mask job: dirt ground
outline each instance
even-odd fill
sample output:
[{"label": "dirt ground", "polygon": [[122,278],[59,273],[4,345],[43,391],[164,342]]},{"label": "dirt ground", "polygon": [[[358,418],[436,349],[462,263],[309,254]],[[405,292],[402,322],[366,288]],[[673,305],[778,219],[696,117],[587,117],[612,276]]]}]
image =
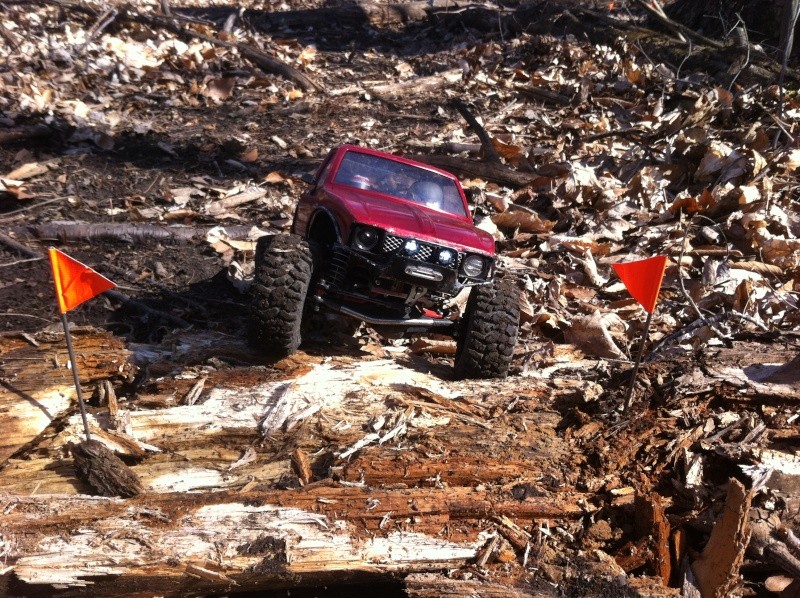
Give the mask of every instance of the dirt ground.
[{"label": "dirt ground", "polygon": [[[401,4],[408,9],[377,12],[340,2],[294,2],[182,3],[171,8],[199,33],[260,48],[312,78],[315,86],[262,69],[234,49],[186,39],[152,23],[118,18],[89,38],[104,16],[51,5],[9,3],[2,31],[7,47],[0,73],[0,193],[0,232],[24,248],[0,241],[0,376],[9,385],[42,376],[19,365],[57,349],[41,340],[60,326],[45,249],[52,244],[118,283],[117,294],[96,298],[68,314],[92,347],[119,341],[134,364],[127,376],[105,372],[126,408],[145,419],[177,406],[201,377],[208,389],[244,394],[259,384],[295,382],[294,391],[323,398],[329,390],[312,379],[329,371],[344,399],[323,409],[362,424],[332,431],[325,416],[294,434],[229,428],[204,453],[196,436],[139,437],[165,452],[128,461],[154,494],[175,490],[157,477],[183,459],[231,468],[251,446],[264,467],[245,464],[249,479],[224,486],[261,492],[297,489],[297,476],[286,472],[294,449],[329,456],[314,463],[314,479],[367,484],[384,492],[434,487],[468,488],[520,503],[578,493],[587,497],[581,516],[513,517],[529,542],[493,548],[492,559],[449,569],[450,580],[486,584],[483,595],[592,596],[692,595],[694,563],[716,556],[710,536],[737,479],[747,490],[751,544],[745,540],[717,587],[741,596],[790,595],[800,574],[792,540],[799,504],[794,463],[800,431],[795,411],[800,392],[796,357],[800,335],[797,200],[796,79],[789,77],[785,122],[776,115],[775,59],[754,53],[735,70],[737,55],[699,45],[691,51],[638,14],[603,2],[538,2],[440,8],[437,2]],[[481,218],[493,222],[504,265],[523,279],[528,304],[510,378],[496,382],[454,382],[450,353],[360,329],[355,337],[309,341],[295,358],[271,364],[245,346],[248,300],[240,282],[252,260],[252,237],[288,231],[303,172],[312,172],[331,147],[348,142],[409,155],[445,154],[446,142],[459,143],[464,163],[481,161],[477,139],[451,102],[461,98],[490,132],[508,170],[530,177],[517,186],[460,171]],[[76,416],[75,405],[0,462],[2,486],[13,496],[91,494],[62,455]],[[617,257],[667,252],[671,260],[630,412],[622,406],[643,324],[642,312],[611,279],[610,265]],[[416,419],[436,416],[444,395],[461,406],[440,434],[420,426],[408,432],[395,454],[381,444],[335,460],[370,430],[368,418],[417,405]],[[1,543],[3,589],[22,595],[48,591],[10,571],[28,556]],[[712,258],[723,254],[761,278],[707,280]],[[425,581],[385,574],[385,591],[425,596]],[[143,224],[192,230],[189,240],[147,237]],[[583,339],[578,320],[601,314],[616,316]],[[495,519],[487,515],[452,533],[473,539]],[[793,559],[771,558],[766,539],[782,538]],[[714,320],[695,330],[688,295]],[[527,224],[496,219],[500,213],[529,214]],[[224,208],[222,202],[248,193],[255,198]],[[44,167],[32,175],[17,170],[32,163]],[[159,11],[142,1],[131,12]],[[44,348],[26,347],[25,338],[39,339]],[[751,320],[722,319],[733,310]],[[716,155],[718,138],[731,147]],[[432,87],[400,84],[426,79]],[[764,225],[747,226],[764,212]],[[684,331],[678,342],[658,344]],[[93,399],[94,415],[105,410]]]}]

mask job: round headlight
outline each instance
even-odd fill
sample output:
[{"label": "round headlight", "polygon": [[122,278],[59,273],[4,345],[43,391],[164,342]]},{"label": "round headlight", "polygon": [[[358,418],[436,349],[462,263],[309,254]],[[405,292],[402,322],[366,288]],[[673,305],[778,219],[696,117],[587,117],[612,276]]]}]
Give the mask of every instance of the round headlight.
[{"label": "round headlight", "polygon": [[484,265],[484,261],[480,256],[474,255],[470,255],[463,260],[462,269],[465,274],[470,277],[478,277],[483,273]]},{"label": "round headlight", "polygon": [[455,254],[452,250],[446,249],[441,249],[438,254],[438,262],[442,265],[446,266],[450,266],[454,263],[455,259]]},{"label": "round headlight", "polygon": [[357,248],[361,250],[368,251],[374,249],[378,244],[380,237],[379,233],[376,229],[364,227],[366,228],[359,228],[356,232],[354,238],[354,243]]},{"label": "round headlight", "polygon": [[404,252],[408,255],[414,255],[419,251],[420,247],[418,242],[412,239],[410,239],[404,242],[403,248]]}]

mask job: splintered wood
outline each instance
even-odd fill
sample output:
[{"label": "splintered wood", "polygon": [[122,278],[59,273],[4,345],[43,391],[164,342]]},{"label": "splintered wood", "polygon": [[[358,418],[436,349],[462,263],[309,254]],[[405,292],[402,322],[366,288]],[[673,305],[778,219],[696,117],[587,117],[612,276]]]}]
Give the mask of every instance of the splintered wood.
[{"label": "splintered wood", "polygon": [[[27,444],[32,442],[55,421],[63,418],[77,408],[77,398],[64,339],[63,332],[44,333],[34,336],[8,336],[0,338],[0,362],[2,369],[0,380],[0,411],[3,415],[2,435],[0,439],[0,465]],[[133,371],[128,359],[129,354],[121,340],[111,335],[77,329],[72,333],[82,385],[92,385],[103,380],[120,381],[129,378]]]},{"label": "splintered wood", "polygon": [[[120,399],[111,384],[98,384],[101,407],[90,406],[89,423],[96,446],[122,456],[138,478],[126,500],[92,498],[106,478],[87,486],[75,475],[83,460],[68,458],[66,449],[82,439],[82,424],[75,410],[63,414],[59,426],[32,446],[30,453],[8,460],[0,475],[7,492],[0,505],[3,521],[0,539],[13,543],[13,577],[22,583],[66,587],[89,594],[126,593],[128,587],[166,593],[322,584],[336,574],[356,575],[422,572],[464,567],[475,561],[483,568],[496,557],[501,538],[514,537],[505,554],[529,552],[525,528],[531,522],[578,522],[590,509],[591,497],[566,484],[548,491],[540,480],[559,480],[568,448],[554,431],[559,419],[553,411],[537,413],[541,401],[554,393],[548,380],[530,380],[523,392],[490,381],[453,383],[386,359],[340,357],[323,361],[300,354],[255,377],[248,367],[200,371],[195,364],[205,353],[201,350],[188,358],[184,347],[136,349],[150,356],[157,368],[173,359],[173,373],[149,388],[146,402]],[[587,385],[568,383],[555,396],[580,396]],[[128,356],[120,346],[114,346],[121,366]],[[102,334],[91,344],[84,338],[83,347],[101,346]],[[193,401],[171,400],[169,395],[194,397]],[[96,363],[118,363],[108,355]],[[119,373],[103,369],[106,378]]]},{"label": "splintered wood", "polygon": [[731,478],[723,512],[715,524],[708,543],[700,556],[692,565],[703,598],[725,598],[738,583],[739,570],[750,538],[749,513],[752,496],[738,480]]},{"label": "splintered wood", "polygon": [[[0,500],[0,510],[4,515],[3,537],[16,538],[21,544],[14,569],[16,577],[28,583],[76,586],[92,585],[93,594],[105,594],[122,575],[132,584],[149,582],[148,591],[172,591],[193,586],[190,567],[211,568],[226,579],[203,577],[207,581],[227,581],[244,588],[268,584],[272,588],[285,586],[288,579],[297,578],[310,585],[323,580],[326,572],[379,572],[431,570],[459,566],[472,559],[486,538],[479,525],[441,537],[436,533],[449,523],[477,521],[487,512],[500,512],[525,517],[580,516],[579,494],[555,501],[498,501],[492,494],[470,490],[409,490],[394,492],[351,487],[319,486],[309,490],[241,493],[182,494],[156,494],[129,501],[86,497],[6,497]],[[388,516],[391,524],[379,530],[379,523]]]}]

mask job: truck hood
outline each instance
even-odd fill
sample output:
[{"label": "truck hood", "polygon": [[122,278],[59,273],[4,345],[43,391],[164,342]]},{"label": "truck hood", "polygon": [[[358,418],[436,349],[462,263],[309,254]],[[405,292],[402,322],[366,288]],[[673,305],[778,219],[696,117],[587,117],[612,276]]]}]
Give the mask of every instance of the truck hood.
[{"label": "truck hood", "polygon": [[458,249],[493,255],[495,251],[494,239],[485,231],[475,228],[471,221],[418,206],[409,202],[356,190],[349,190],[345,197],[338,197],[347,207],[356,222],[377,227],[399,236],[410,237],[437,244],[446,245]]}]

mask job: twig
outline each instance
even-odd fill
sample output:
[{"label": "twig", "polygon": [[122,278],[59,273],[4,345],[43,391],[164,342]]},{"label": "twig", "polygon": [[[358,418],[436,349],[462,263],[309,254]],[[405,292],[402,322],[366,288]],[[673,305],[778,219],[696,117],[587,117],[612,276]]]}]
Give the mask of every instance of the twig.
[{"label": "twig", "polygon": [[[668,18],[662,7],[660,2],[657,0],[650,0],[650,7],[654,9],[658,16],[664,19],[668,19]],[[689,43],[689,41],[682,32],[678,31],[676,35],[681,42],[685,43]]]},{"label": "twig", "polygon": [[[13,231],[18,231],[33,235],[40,239],[57,240],[63,243],[78,242],[89,242],[100,239],[120,240],[129,242],[154,240],[181,243],[190,243],[203,240],[213,227],[167,226],[143,223],[109,223],[87,224],[71,222],[64,222],[56,224],[50,223],[14,227]],[[236,225],[224,228],[228,236],[233,239],[247,239],[252,229],[244,225]]]},{"label": "twig", "polygon": [[35,257],[31,258],[18,260],[8,263],[0,264],[0,268],[9,267],[25,263],[37,261],[41,261],[44,257]]},{"label": "twig", "polygon": [[[794,138],[790,132],[786,128],[786,124],[782,120],[771,113],[764,105],[759,102],[755,102],[755,106],[756,105],[763,110],[766,115],[772,120],[784,135],[786,135],[787,139],[792,143],[794,142]],[[776,140],[777,143],[777,137]]]},{"label": "twig", "polygon": [[706,37],[694,31],[690,28],[674,21],[650,6],[645,0],[633,0],[633,2],[641,7],[663,25],[678,35],[682,34],[700,43],[718,49],[726,48],[724,44],[715,40]]},{"label": "twig", "polygon": [[728,86],[728,90],[732,90],[734,84],[742,72],[746,69],[750,62],[750,47],[748,34],[746,25],[740,15],[737,12],[736,15],[739,21],[739,25],[734,30],[734,34],[735,36],[737,31],[741,31],[743,38],[741,45],[746,51],[744,62],[741,65],[732,79]]},{"label": "twig", "polygon": [[120,17],[125,18],[154,27],[160,27],[187,39],[199,39],[210,44],[237,50],[241,55],[254,63],[264,71],[278,74],[296,82],[305,90],[313,89],[317,91],[324,91],[323,87],[309,77],[289,65],[242,42],[229,42],[194,31],[185,29],[172,20],[166,17],[152,16],[131,12],[128,8]]},{"label": "twig", "polygon": [[762,322],[752,317],[737,311],[732,310],[729,312],[727,312],[730,317],[735,317],[739,319],[750,323],[758,327],[764,332],[769,332],[769,328]]},{"label": "twig", "polygon": [[46,125],[34,125],[36,126],[17,128],[7,131],[0,131],[0,145],[7,143],[11,143],[36,138],[48,136],[54,133],[54,129]]},{"label": "twig", "polygon": [[34,210],[46,205],[67,199],[69,196],[59,196],[61,197],[52,198],[35,204],[31,204],[22,208],[10,212],[6,212],[0,219],[0,223],[14,220],[16,216],[29,211]]},{"label": "twig", "polygon": [[784,5],[783,26],[781,32],[781,52],[782,58],[780,75],[778,80],[779,90],[779,115],[783,117],[784,97],[784,84],[789,58],[793,47],[794,33],[797,22],[800,15],[800,0],[792,0]]},{"label": "twig", "polygon": [[491,162],[501,163],[501,158],[495,148],[489,135],[472,114],[464,103],[459,100],[453,100],[452,104],[467,122],[475,134],[479,137],[487,159]]},{"label": "twig", "polygon": [[767,525],[763,523],[753,524],[753,532],[748,547],[747,551],[749,555],[757,558],[763,562],[780,567],[786,573],[794,577],[800,577],[800,560],[793,556],[786,545],[782,542],[772,537]]},{"label": "twig", "polygon": [[[102,294],[128,307],[149,314],[153,315],[181,328],[189,328],[190,324],[181,318],[168,313],[153,309],[142,303],[118,291],[110,290]],[[0,232],[0,242],[12,248],[20,254],[33,258],[44,259],[43,255],[37,251],[19,243],[13,239]]]},{"label": "twig", "polygon": [[36,315],[20,313],[8,312],[0,312],[0,317],[24,317],[33,319],[37,319],[50,322],[49,318],[44,318]]},{"label": "twig", "polygon": [[[682,242],[678,263],[678,280],[681,292],[684,297],[691,306],[700,320],[706,320],[706,317],[702,313],[694,301],[688,293],[685,287],[684,281],[681,272],[682,264],[685,251],[688,234],[690,227],[690,222],[687,221]],[[709,319],[708,321],[707,319],[709,328],[720,338],[729,340],[729,336],[714,326]]]},{"label": "twig", "polygon": [[89,31],[83,44],[78,48],[77,52],[78,56],[82,55],[86,48],[96,36],[100,35],[115,19],[119,13],[117,8],[108,8],[98,19]]},{"label": "twig", "polygon": [[723,312],[710,317],[697,319],[682,329],[677,331],[666,337],[654,347],[643,361],[646,363],[653,361],[658,354],[666,347],[682,340],[690,336],[694,331],[702,326],[707,325],[725,320],[729,316],[729,312]]},{"label": "twig", "polygon": [[594,134],[585,138],[585,141],[594,141],[610,137],[631,137],[644,135],[644,130],[637,128],[625,128],[621,129]]},{"label": "twig", "polygon": [[[668,346],[677,343],[690,336],[694,331],[702,326],[724,321],[736,318],[753,324],[765,332],[769,332],[769,330],[764,324],[753,318],[745,314],[733,310],[731,311],[723,312],[710,317],[697,319],[687,326],[666,337],[654,347],[644,360],[645,364],[651,361]],[[788,332],[784,332],[785,336],[793,334]]]},{"label": "twig", "polygon": [[3,233],[0,233],[0,243],[12,249],[21,255],[30,258],[42,259],[43,257],[40,253],[20,243],[14,239]]}]

